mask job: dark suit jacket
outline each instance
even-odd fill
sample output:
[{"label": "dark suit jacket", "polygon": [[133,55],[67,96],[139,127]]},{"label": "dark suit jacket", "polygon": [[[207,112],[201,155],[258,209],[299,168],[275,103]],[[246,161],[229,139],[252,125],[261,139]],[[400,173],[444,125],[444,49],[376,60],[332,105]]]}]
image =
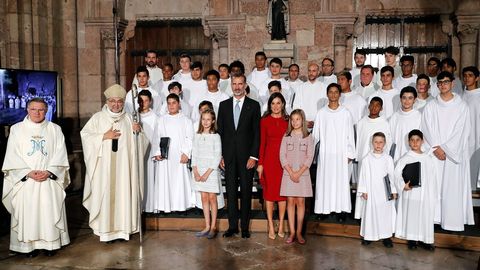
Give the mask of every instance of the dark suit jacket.
[{"label": "dark suit jacket", "polygon": [[222,142],[222,153],[225,163],[229,163],[233,161],[235,156],[240,162],[246,162],[250,156],[258,158],[260,138],[260,107],[259,103],[252,99],[245,97],[239,119],[238,127],[235,131],[233,112],[233,97],[220,103],[218,113],[217,126]]}]

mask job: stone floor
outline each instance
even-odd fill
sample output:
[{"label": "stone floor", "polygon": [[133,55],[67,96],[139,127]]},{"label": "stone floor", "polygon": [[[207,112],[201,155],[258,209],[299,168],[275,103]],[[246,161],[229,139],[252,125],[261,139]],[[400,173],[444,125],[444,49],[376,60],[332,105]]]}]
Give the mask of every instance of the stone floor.
[{"label": "stone floor", "polygon": [[49,258],[41,254],[37,258],[29,259],[22,255],[8,254],[8,235],[0,238],[0,270],[13,269],[233,269],[420,269],[425,270],[456,269],[476,269],[480,253],[440,249],[430,252],[422,250],[410,251],[403,245],[397,245],[392,249],[386,249],[379,242],[368,246],[361,246],[358,240],[336,237],[324,237],[308,234],[307,244],[303,246],[296,244],[286,244],[281,239],[269,240],[264,233],[255,233],[247,240],[236,237],[230,239],[218,238],[214,240],[200,239],[196,238],[193,232],[171,231],[148,231],[144,236],[144,243],[140,245],[136,234],[129,242],[109,244],[102,243],[86,229],[82,229],[74,237],[71,244],[59,251],[57,255]]}]

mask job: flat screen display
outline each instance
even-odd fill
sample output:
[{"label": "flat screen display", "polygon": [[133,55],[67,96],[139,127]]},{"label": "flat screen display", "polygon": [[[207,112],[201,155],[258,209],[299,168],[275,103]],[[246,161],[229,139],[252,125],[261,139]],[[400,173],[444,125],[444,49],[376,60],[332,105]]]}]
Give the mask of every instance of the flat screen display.
[{"label": "flat screen display", "polygon": [[24,70],[20,69],[0,69],[0,125],[9,126],[22,121],[27,114],[26,109],[26,105],[29,100],[35,97],[41,97],[48,103],[48,110],[45,118],[50,121],[55,121],[58,107],[57,104],[58,99],[57,92],[57,72],[45,71]]}]

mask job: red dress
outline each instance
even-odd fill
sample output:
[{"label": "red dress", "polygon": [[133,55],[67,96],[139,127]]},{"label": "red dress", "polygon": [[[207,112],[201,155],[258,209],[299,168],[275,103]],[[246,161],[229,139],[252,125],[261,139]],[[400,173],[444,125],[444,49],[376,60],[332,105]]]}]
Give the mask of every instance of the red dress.
[{"label": "red dress", "polygon": [[261,119],[260,126],[260,140],[259,159],[258,164],[263,166],[263,178],[261,181],[263,188],[263,195],[265,200],[272,201],[285,201],[287,197],[280,196],[280,190],[283,173],[283,169],[280,162],[280,148],[282,140],[287,130],[288,124],[288,120],[285,120],[283,117],[275,118],[270,115]]}]

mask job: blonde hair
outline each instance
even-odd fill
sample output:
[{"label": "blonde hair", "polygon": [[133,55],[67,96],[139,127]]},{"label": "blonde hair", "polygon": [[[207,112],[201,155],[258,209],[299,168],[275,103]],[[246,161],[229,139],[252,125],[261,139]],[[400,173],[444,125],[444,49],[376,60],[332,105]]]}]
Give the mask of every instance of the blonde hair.
[{"label": "blonde hair", "polygon": [[211,117],[213,122],[210,128],[209,133],[213,134],[216,133],[217,133],[216,124],[216,116],[214,111],[210,109],[207,109],[201,113],[200,118],[199,126],[197,132],[199,134],[203,133],[204,129],[203,125],[202,124],[202,118],[204,114],[210,114]]},{"label": "blonde hair", "polygon": [[288,126],[287,133],[286,131],[286,136],[291,136],[291,134],[294,128],[293,129],[292,123],[293,115],[299,115],[302,119],[302,128],[303,138],[305,138],[309,136],[309,133],[307,127],[305,115],[304,111],[301,109],[296,109],[290,113],[290,120]]}]

